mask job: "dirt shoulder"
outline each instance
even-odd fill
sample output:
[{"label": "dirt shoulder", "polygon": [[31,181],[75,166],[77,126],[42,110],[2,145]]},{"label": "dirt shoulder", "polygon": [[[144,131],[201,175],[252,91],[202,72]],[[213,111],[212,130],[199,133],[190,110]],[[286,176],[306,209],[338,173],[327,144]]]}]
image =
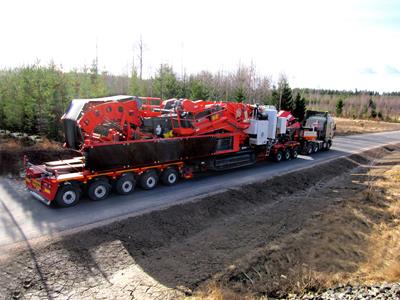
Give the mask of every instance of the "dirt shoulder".
[{"label": "dirt shoulder", "polygon": [[381,121],[367,120],[349,119],[343,118],[335,118],[336,126],[336,134],[341,136],[346,135],[358,134],[379,132],[400,130],[400,123],[385,122]]},{"label": "dirt shoulder", "polygon": [[29,161],[35,164],[41,164],[47,161],[70,158],[76,156],[80,156],[80,154],[75,151],[66,149],[59,143],[47,140],[33,145],[23,141],[19,141],[11,138],[6,138],[0,137],[0,175],[18,176],[21,171],[23,171],[23,161],[25,154]]},{"label": "dirt shoulder", "polygon": [[[337,290],[349,298],[377,296],[381,292],[381,282],[400,282],[400,165],[400,153],[398,149],[380,158],[370,159],[368,163],[362,163],[354,170],[332,179],[323,188],[315,190],[306,195],[296,195],[290,196],[306,204],[311,197],[328,205],[320,210],[310,210],[310,218],[296,230],[270,241],[263,247],[253,250],[216,276],[205,289],[205,294],[216,293],[225,296],[230,294],[259,295],[267,294],[278,297],[307,298],[327,298],[336,296],[325,289]],[[390,298],[400,298],[400,285],[396,285],[394,294],[384,295]],[[305,210],[309,210],[309,205],[303,205]]]},{"label": "dirt shoulder", "polygon": [[[398,204],[389,184],[397,176],[400,153],[399,148],[387,147],[382,149],[331,161],[312,168],[273,178],[262,183],[253,184],[204,198],[200,201],[173,207],[56,239],[33,247],[27,244],[26,249],[17,251],[0,260],[0,296],[20,298],[44,297],[61,298],[138,299],[165,299],[189,296],[198,297],[213,296],[229,299],[267,295],[285,296],[289,294],[320,290],[342,282],[400,280],[399,274],[387,275],[398,258],[396,244],[389,239],[398,233]],[[377,236],[386,238],[376,249]],[[379,228],[388,228],[385,236]],[[373,257],[371,249],[380,251]]]}]

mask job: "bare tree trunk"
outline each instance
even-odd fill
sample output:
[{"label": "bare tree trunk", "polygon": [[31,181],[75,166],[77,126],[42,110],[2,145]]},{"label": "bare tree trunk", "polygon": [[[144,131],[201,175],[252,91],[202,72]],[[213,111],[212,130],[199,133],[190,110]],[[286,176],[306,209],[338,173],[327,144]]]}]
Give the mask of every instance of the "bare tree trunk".
[{"label": "bare tree trunk", "polygon": [[139,45],[138,44],[139,50],[139,68],[140,68],[139,72],[139,76],[140,80],[142,80],[143,64],[143,50],[144,46],[143,43],[142,36],[140,36]]},{"label": "bare tree trunk", "polygon": [[162,63],[160,68],[161,86],[161,99],[164,99],[163,90],[164,87],[163,84],[164,86],[163,82],[164,78],[163,69],[163,65]]}]

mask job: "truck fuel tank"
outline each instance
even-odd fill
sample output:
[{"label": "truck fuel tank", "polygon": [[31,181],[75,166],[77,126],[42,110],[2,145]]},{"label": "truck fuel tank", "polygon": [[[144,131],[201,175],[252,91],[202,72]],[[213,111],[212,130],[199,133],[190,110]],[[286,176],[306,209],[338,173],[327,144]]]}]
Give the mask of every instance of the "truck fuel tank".
[{"label": "truck fuel tank", "polygon": [[261,120],[251,119],[250,121],[250,125],[248,129],[246,129],[246,132],[249,136],[249,141],[251,145],[263,145],[267,144],[267,140],[269,121],[267,120]]}]

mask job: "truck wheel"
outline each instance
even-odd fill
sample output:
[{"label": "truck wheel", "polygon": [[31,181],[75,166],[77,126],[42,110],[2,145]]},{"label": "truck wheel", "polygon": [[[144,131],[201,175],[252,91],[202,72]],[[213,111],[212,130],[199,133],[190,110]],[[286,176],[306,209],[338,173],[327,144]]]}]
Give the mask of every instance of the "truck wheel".
[{"label": "truck wheel", "polygon": [[126,195],[132,193],[134,190],[136,182],[134,178],[133,174],[129,173],[125,173],[116,181],[115,185],[115,189],[118,194],[122,195]]},{"label": "truck wheel", "polygon": [[178,180],[178,172],[173,168],[168,168],[163,172],[161,176],[161,180],[164,185],[170,186],[175,184]]},{"label": "truck wheel", "polygon": [[298,148],[296,147],[292,149],[291,154],[292,158],[295,159],[298,157]]},{"label": "truck wheel", "polygon": [[312,144],[308,144],[306,150],[306,154],[308,155],[312,154],[313,150]]},{"label": "truck wheel", "polygon": [[332,141],[330,139],[327,143],[326,148],[325,147],[326,151],[330,150],[330,149],[332,145]]},{"label": "truck wheel", "polygon": [[71,184],[66,184],[68,185],[61,186],[58,191],[55,200],[57,204],[61,207],[70,207],[75,205],[79,202],[81,194],[81,191],[79,187],[75,185]]},{"label": "truck wheel", "polygon": [[281,150],[280,150],[278,151],[277,151],[274,157],[275,161],[277,162],[281,162],[283,157],[283,154]]},{"label": "truck wheel", "polygon": [[109,183],[106,179],[98,179],[100,180],[93,181],[90,185],[88,189],[88,196],[91,200],[96,201],[98,201],[106,199],[110,193],[111,189],[111,185]]},{"label": "truck wheel", "polygon": [[284,152],[283,158],[286,160],[290,160],[291,156],[291,154],[290,149],[286,149]]},{"label": "truck wheel", "polygon": [[313,153],[317,153],[319,151],[319,147],[317,143],[314,143],[312,149]]},{"label": "truck wheel", "polygon": [[159,179],[157,173],[153,170],[149,170],[142,174],[140,178],[140,184],[143,189],[148,190],[153,189],[157,184]]}]

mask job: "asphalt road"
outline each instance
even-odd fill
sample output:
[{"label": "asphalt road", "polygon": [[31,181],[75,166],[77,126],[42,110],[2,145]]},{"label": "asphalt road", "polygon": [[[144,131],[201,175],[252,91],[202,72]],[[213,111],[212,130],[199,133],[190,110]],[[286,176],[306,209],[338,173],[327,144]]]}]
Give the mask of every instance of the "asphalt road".
[{"label": "asphalt road", "polygon": [[357,135],[342,137],[336,137],[331,151],[318,153],[311,156],[299,156],[299,159],[280,163],[267,162],[258,164],[254,166],[238,169],[227,172],[202,174],[191,180],[183,181],[172,187],[160,186],[150,191],[143,191],[138,188],[133,194],[126,196],[113,195],[106,200],[98,202],[93,202],[84,197],[76,207],[63,209],[48,207],[30,196],[20,181],[3,177],[0,177],[0,247],[7,248],[12,244],[44,236],[57,234],[61,232],[85,226],[93,226],[130,216],[142,214],[149,211],[161,209],[176,204],[191,201],[203,195],[222,191],[226,189],[233,188],[287,172],[310,166],[324,161],[358,152],[386,144],[400,143],[400,131],[391,132]]}]

